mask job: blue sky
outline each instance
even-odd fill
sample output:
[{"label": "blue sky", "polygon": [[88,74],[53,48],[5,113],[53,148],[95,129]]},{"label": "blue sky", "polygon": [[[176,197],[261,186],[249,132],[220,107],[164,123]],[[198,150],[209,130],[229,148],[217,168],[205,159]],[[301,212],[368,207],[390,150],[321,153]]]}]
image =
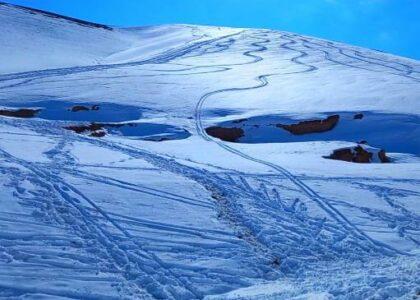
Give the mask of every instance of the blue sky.
[{"label": "blue sky", "polygon": [[8,2],[51,11],[83,19],[101,23],[122,26],[135,26],[174,23],[181,23],[278,29],[315,36],[380,50],[420,60],[420,0],[2,0]]}]

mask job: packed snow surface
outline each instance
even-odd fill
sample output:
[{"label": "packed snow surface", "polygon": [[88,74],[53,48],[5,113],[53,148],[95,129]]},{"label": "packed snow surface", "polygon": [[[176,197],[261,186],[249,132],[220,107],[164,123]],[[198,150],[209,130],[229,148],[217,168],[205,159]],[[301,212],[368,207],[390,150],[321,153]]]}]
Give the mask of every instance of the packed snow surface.
[{"label": "packed snow surface", "polygon": [[[375,51],[281,31],[174,25],[126,29],[102,26],[0,3],[0,110],[34,109],[38,113],[32,118],[0,117],[0,297],[7,299],[412,299],[420,296],[420,161],[419,156],[420,62]],[[392,163],[359,164],[322,158],[336,149],[354,146],[362,139],[376,149],[385,149]],[[335,128],[327,132],[295,136],[272,124],[327,117],[332,114],[340,114],[341,119]],[[205,128],[216,125],[244,127],[245,135],[234,144],[207,135]],[[68,126],[103,126],[100,138],[67,130]],[[363,114],[363,119],[353,119],[358,112]]]}]

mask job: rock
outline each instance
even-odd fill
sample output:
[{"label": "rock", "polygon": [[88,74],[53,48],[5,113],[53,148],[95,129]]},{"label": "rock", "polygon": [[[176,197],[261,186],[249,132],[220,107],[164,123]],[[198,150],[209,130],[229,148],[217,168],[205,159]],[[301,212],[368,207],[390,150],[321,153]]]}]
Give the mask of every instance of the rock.
[{"label": "rock", "polygon": [[360,163],[370,163],[372,158],[373,154],[367,151],[362,147],[360,146],[358,146],[354,148],[354,150],[355,152],[353,156],[353,162]]},{"label": "rock", "polygon": [[295,135],[299,135],[313,133],[318,133],[328,131],[333,129],[337,124],[339,120],[340,116],[338,115],[333,115],[323,120],[313,120],[303,121],[296,124],[286,125],[280,124],[276,124],[276,127],[282,128],[286,130]]},{"label": "rock", "polygon": [[384,163],[389,163],[392,161],[389,158],[386,154],[385,150],[381,149],[383,150],[381,150],[378,152],[378,156],[381,162]]},{"label": "rock", "polygon": [[374,161],[377,162],[376,155],[381,163],[388,163],[392,161],[387,157],[385,150],[376,151],[378,149],[370,148],[366,149],[366,148],[359,145],[355,147],[343,148],[332,151],[334,152],[329,156],[323,158],[326,158],[345,161],[349,162],[362,163],[370,163]]},{"label": "rock", "polygon": [[85,111],[89,111],[90,109],[88,107],[80,105],[75,105],[77,106],[74,106],[69,110],[73,112]]},{"label": "rock", "polygon": [[104,137],[106,135],[106,131],[102,130],[97,130],[99,131],[94,131],[89,135],[92,137]]},{"label": "rock", "polygon": [[96,123],[92,123],[88,125],[73,125],[64,127],[65,129],[73,131],[76,133],[80,134],[88,131],[92,132],[100,130],[102,130],[105,125],[103,124]]},{"label": "rock", "polygon": [[31,118],[36,116],[36,114],[41,110],[39,109],[28,109],[24,108],[24,109],[11,110],[7,109],[0,109],[0,116],[14,117],[19,118]]},{"label": "rock", "polygon": [[359,144],[364,144],[365,145],[369,143],[365,140],[362,140],[357,143]]},{"label": "rock", "polygon": [[358,113],[354,115],[354,119],[361,119],[365,116],[361,113]]},{"label": "rock", "polygon": [[100,105],[94,105],[90,107],[89,107],[82,105],[76,105],[72,107],[69,110],[72,112],[89,111],[98,111],[100,107],[98,106]]},{"label": "rock", "polygon": [[353,152],[351,148],[344,148],[342,149],[338,149],[333,151],[333,152],[330,156],[326,157],[332,159],[336,160],[339,160],[351,162],[353,161]]},{"label": "rock", "polygon": [[214,127],[209,127],[205,129],[207,134],[214,137],[218,138],[224,141],[232,142],[236,142],[238,139],[244,135],[244,133],[243,129],[234,127],[235,128],[227,128],[216,126],[212,126]]},{"label": "rock", "polygon": [[242,118],[244,119],[240,119],[232,121],[232,123],[235,123],[236,124],[244,122],[248,120],[247,118]]}]

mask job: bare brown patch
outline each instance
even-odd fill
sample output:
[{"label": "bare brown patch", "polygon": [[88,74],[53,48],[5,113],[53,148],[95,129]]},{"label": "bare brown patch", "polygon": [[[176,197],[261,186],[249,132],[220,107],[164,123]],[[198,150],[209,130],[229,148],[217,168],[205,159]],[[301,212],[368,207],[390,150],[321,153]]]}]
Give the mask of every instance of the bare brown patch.
[{"label": "bare brown patch", "polygon": [[214,127],[210,127],[206,128],[206,133],[210,135],[211,136],[218,138],[224,141],[233,142],[235,142],[244,135],[244,133],[243,129],[239,128],[227,128],[216,126],[212,126]]},{"label": "bare brown patch", "polygon": [[387,156],[385,150],[380,150],[377,154],[369,151],[365,149],[359,145],[360,146],[338,149],[333,151],[331,155],[324,157],[329,159],[340,160],[349,162],[362,163],[371,163],[374,155],[377,155],[381,163],[388,163],[392,161]]},{"label": "bare brown patch", "polygon": [[360,163],[370,163],[372,158],[373,154],[367,151],[363,148],[360,146],[358,146],[354,148],[355,153],[353,156],[353,162]]},{"label": "bare brown patch", "polygon": [[0,109],[0,116],[14,117],[19,118],[31,118],[36,116],[36,114],[41,110],[39,109],[22,109],[12,110],[4,109]]},{"label": "bare brown patch", "polygon": [[276,124],[276,127],[282,128],[286,130],[295,135],[300,135],[312,133],[318,133],[328,131],[333,129],[337,124],[339,120],[339,115],[333,115],[323,120],[313,120],[303,121],[296,124],[286,125],[280,124]]}]

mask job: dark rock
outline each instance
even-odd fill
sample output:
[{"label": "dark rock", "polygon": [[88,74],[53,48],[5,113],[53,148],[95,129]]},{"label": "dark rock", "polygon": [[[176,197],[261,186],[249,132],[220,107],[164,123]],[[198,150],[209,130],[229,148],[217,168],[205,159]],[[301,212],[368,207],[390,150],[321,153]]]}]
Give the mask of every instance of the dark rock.
[{"label": "dark rock", "polygon": [[92,123],[88,125],[73,125],[64,127],[65,129],[73,131],[76,133],[80,134],[86,132],[92,132],[100,130],[104,129],[102,128],[107,124]]},{"label": "dark rock", "polygon": [[69,110],[73,112],[86,111],[90,111],[90,110],[94,111],[98,111],[100,107],[98,106],[100,105],[93,105],[92,107],[88,107],[83,105],[76,105],[69,109]]},{"label": "dark rock", "polygon": [[247,118],[242,118],[244,119],[240,119],[232,121],[232,123],[235,123],[236,124],[244,122],[248,120]]},{"label": "dark rock", "polygon": [[323,120],[313,120],[303,121],[296,124],[286,125],[281,124],[277,124],[276,127],[282,128],[286,130],[295,135],[299,135],[313,133],[318,133],[328,131],[333,129],[337,124],[339,120],[340,116],[338,115],[333,115]]},{"label": "dark rock", "polygon": [[359,144],[365,144],[365,145],[369,143],[365,140],[362,140],[357,143]]},{"label": "dark rock", "polygon": [[244,135],[244,130],[240,128],[226,128],[217,126],[213,126],[205,129],[207,134],[214,137],[218,138],[224,141],[232,142],[236,142],[238,139]]},{"label": "dark rock", "polygon": [[324,157],[326,158],[345,161],[349,162],[362,163],[371,163],[372,161],[373,155],[378,155],[379,160],[383,163],[388,163],[392,161],[387,157],[385,150],[381,150],[375,154],[376,151],[372,153],[359,145],[355,147],[343,148],[332,151],[334,152],[330,156]]},{"label": "dark rock", "polygon": [[355,152],[353,156],[353,162],[360,163],[370,163],[372,158],[373,154],[367,151],[363,148],[360,146],[358,146],[354,148],[354,150]]},{"label": "dark rock", "polygon": [[326,157],[332,159],[336,160],[339,160],[351,162],[353,161],[353,152],[351,148],[344,148],[342,149],[338,149],[333,151],[333,152],[330,156]]},{"label": "dark rock", "polygon": [[104,137],[106,134],[107,133],[103,130],[97,130],[99,131],[94,131],[89,135],[92,137]]},{"label": "dark rock", "polygon": [[365,116],[361,113],[356,114],[354,115],[354,119],[361,119]]},{"label": "dark rock", "polygon": [[383,150],[381,150],[378,152],[378,156],[381,162],[384,163],[389,163],[392,161],[389,158],[386,154],[385,150],[381,149]]},{"label": "dark rock", "polygon": [[74,106],[69,110],[73,112],[85,111],[87,111],[91,110],[87,107],[82,105],[77,105],[75,106]]},{"label": "dark rock", "polygon": [[41,110],[37,109],[22,109],[12,110],[4,109],[0,109],[0,116],[14,117],[19,118],[31,118],[36,116],[36,114]]}]

